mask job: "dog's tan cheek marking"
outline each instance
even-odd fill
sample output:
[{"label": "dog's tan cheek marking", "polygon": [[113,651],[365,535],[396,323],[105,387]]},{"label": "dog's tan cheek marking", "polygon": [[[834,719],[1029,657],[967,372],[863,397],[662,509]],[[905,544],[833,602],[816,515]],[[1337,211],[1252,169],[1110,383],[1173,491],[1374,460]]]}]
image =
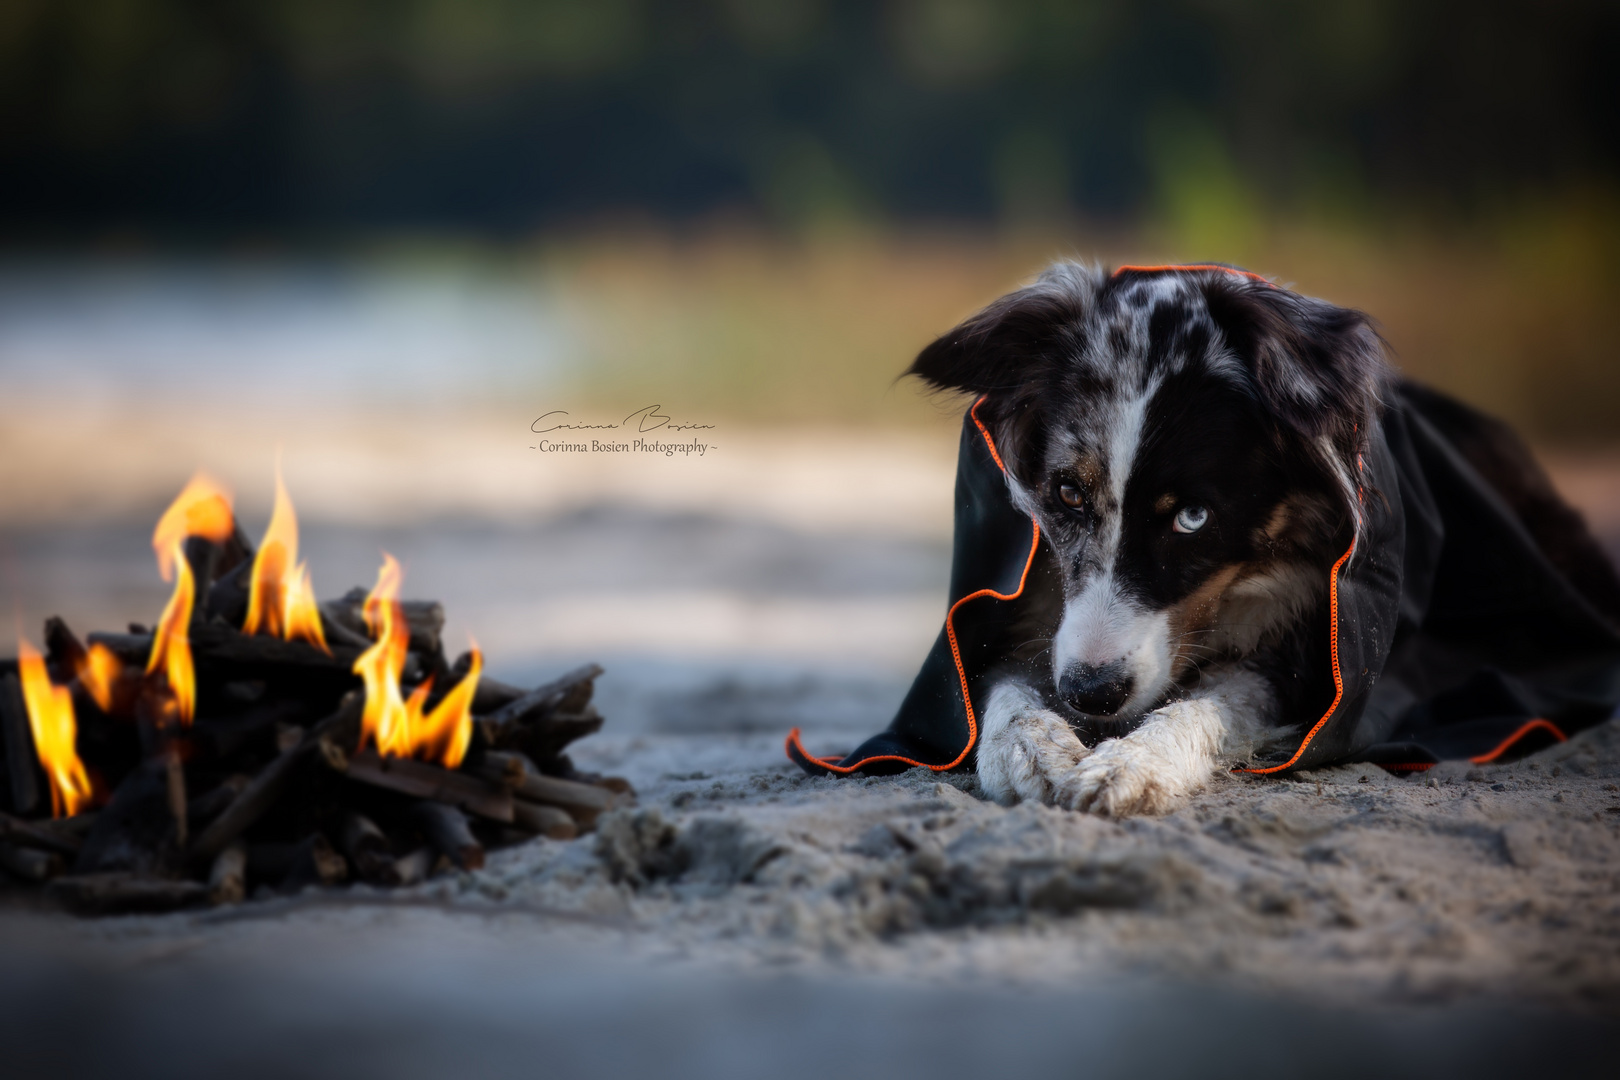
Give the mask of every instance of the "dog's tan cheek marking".
[{"label": "dog's tan cheek marking", "polygon": [[1173,679],[1179,680],[1189,673],[1194,664],[1199,645],[1197,637],[1214,623],[1226,591],[1239,577],[1249,564],[1233,563],[1220,568],[1201,586],[1179,603],[1168,610],[1168,626],[1174,646],[1171,675]]},{"label": "dog's tan cheek marking", "polygon": [[1280,540],[1290,523],[1294,515],[1293,510],[1288,501],[1284,500],[1274,507],[1266,522],[1261,528],[1256,540],[1263,538],[1274,543]]},{"label": "dog's tan cheek marking", "polygon": [[1261,526],[1257,527],[1251,535],[1251,541],[1255,548],[1277,555],[1297,547],[1308,538],[1309,533],[1317,525],[1318,509],[1311,500],[1304,498],[1290,498],[1278,503]]}]

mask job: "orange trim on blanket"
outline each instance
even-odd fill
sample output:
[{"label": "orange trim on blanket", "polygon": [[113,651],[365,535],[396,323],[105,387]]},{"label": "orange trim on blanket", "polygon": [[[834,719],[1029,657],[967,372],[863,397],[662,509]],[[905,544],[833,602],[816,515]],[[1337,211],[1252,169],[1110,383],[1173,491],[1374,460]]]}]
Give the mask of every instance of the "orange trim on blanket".
[{"label": "orange trim on blanket", "polygon": [[[1040,540],[1039,523],[1032,518],[1032,538],[1028,555],[1016,590],[1006,595],[987,588],[966,595],[952,604],[945,617],[945,627],[960,683],[969,730],[967,743],[955,759],[943,765],[930,764],[899,755],[876,755],[847,766],[836,764],[838,757],[822,758],[810,754],[803,748],[800,728],[791,729],[785,741],[785,746],[790,758],[795,748],[802,757],[840,775],[846,775],[870,763],[880,761],[896,761],[938,772],[948,771],[961,763],[977,743],[977,721],[954,627],[954,616],[958,608],[969,601],[983,597],[1009,600],[1018,598],[1023,592]],[[977,409],[986,397],[981,396],[970,409],[969,415],[978,428],[995,463],[1005,473],[1006,467],[987,428],[977,415]]]},{"label": "orange trim on blanket", "polygon": [[1006,467],[986,426],[977,416],[977,409],[989,395],[982,395],[970,408],[969,415],[980,432],[993,459],[998,468],[1005,474]]},{"label": "orange trim on blanket", "polygon": [[1244,277],[1274,287],[1273,283],[1261,275],[1248,271],[1215,264],[1189,264],[1181,265],[1170,264],[1166,265],[1127,265],[1119,267],[1114,271],[1112,277],[1127,272],[1151,273],[1158,272],[1195,271],[1220,271]]},{"label": "orange trim on blanket", "polygon": [[1344,688],[1339,653],[1339,571],[1355,550],[1355,540],[1352,539],[1350,546],[1334,564],[1330,573],[1330,598],[1332,673],[1336,689],[1335,697],[1329,708],[1310,730],[1292,757],[1282,764],[1265,768],[1245,768],[1232,771],[1255,774],[1266,774],[1278,772],[1292,767],[1301,757],[1310,743],[1328,721],[1342,701]]},{"label": "orange trim on blanket", "polygon": [[1522,738],[1536,730],[1546,730],[1554,736],[1557,742],[1565,742],[1569,737],[1555,724],[1544,718],[1536,718],[1528,721],[1522,725],[1497,746],[1489,752],[1470,758],[1470,762],[1476,764],[1484,764],[1493,762]]}]

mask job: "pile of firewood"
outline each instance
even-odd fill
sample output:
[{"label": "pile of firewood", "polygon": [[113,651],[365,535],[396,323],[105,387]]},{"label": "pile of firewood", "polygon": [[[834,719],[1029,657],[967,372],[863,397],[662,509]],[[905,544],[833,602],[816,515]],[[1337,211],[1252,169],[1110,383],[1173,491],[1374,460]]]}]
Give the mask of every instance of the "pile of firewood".
[{"label": "pile of firewood", "polygon": [[[410,885],[450,868],[481,867],[486,848],[542,837],[565,839],[591,829],[601,812],[634,799],[625,781],[578,772],[564,751],[572,741],[600,730],[602,719],[590,702],[599,667],[590,664],[528,691],[478,674],[473,653],[449,662],[441,641],[443,610],[436,602],[396,602],[410,633],[399,681],[402,694],[422,686],[428,708],[472,672],[471,737],[456,768],[407,756],[382,756],[361,735],[367,693],[355,663],[374,644],[364,590],[318,605],[325,646],[242,630],[254,560],[250,544],[238,529],[222,542],[191,535],[183,549],[197,601],[186,632],[195,673],[195,716],[177,724],[167,680],[153,675],[154,632],[140,625],[79,639],[60,618],[46,622],[43,662],[55,692],[72,695],[78,763],[96,791],[92,807],[65,814],[31,728],[18,660],[0,661],[0,796],[0,869],[74,910],[93,913],[218,904],[357,880],[376,886]],[[93,690],[92,654],[117,657],[117,677]]]}]

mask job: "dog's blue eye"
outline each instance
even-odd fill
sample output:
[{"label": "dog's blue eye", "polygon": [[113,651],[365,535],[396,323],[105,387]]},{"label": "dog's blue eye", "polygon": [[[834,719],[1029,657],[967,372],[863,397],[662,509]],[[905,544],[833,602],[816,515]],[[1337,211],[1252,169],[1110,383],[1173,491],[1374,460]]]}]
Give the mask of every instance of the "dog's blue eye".
[{"label": "dog's blue eye", "polygon": [[1173,522],[1174,531],[1188,534],[1196,532],[1206,524],[1209,518],[1209,511],[1205,506],[1191,505],[1182,508],[1177,514]]}]

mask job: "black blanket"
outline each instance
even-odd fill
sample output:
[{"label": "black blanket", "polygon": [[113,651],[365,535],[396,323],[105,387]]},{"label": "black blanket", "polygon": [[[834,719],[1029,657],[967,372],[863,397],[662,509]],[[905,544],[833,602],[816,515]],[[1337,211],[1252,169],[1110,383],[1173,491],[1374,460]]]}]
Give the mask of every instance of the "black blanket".
[{"label": "black blanket", "polygon": [[[1338,762],[1372,762],[1393,770],[1423,769],[1448,758],[1486,762],[1531,751],[1614,714],[1620,693],[1620,584],[1601,550],[1522,448],[1500,425],[1431,390],[1404,383],[1397,388],[1361,464],[1364,526],[1360,540],[1322,573],[1331,575],[1328,603],[1319,616],[1324,710],[1282,719],[1306,733],[1286,758],[1248,763],[1247,772],[1280,773]],[[992,436],[977,419],[976,406],[965,415],[959,451],[950,607],[944,626],[889,727],[843,757],[817,757],[806,750],[796,729],[787,738],[788,755],[811,774],[892,773],[919,766],[939,771],[972,768],[987,673],[1009,654],[1010,630],[1035,588],[1055,588],[1056,575],[1032,572],[1051,555],[1035,523],[1012,506]]]}]

